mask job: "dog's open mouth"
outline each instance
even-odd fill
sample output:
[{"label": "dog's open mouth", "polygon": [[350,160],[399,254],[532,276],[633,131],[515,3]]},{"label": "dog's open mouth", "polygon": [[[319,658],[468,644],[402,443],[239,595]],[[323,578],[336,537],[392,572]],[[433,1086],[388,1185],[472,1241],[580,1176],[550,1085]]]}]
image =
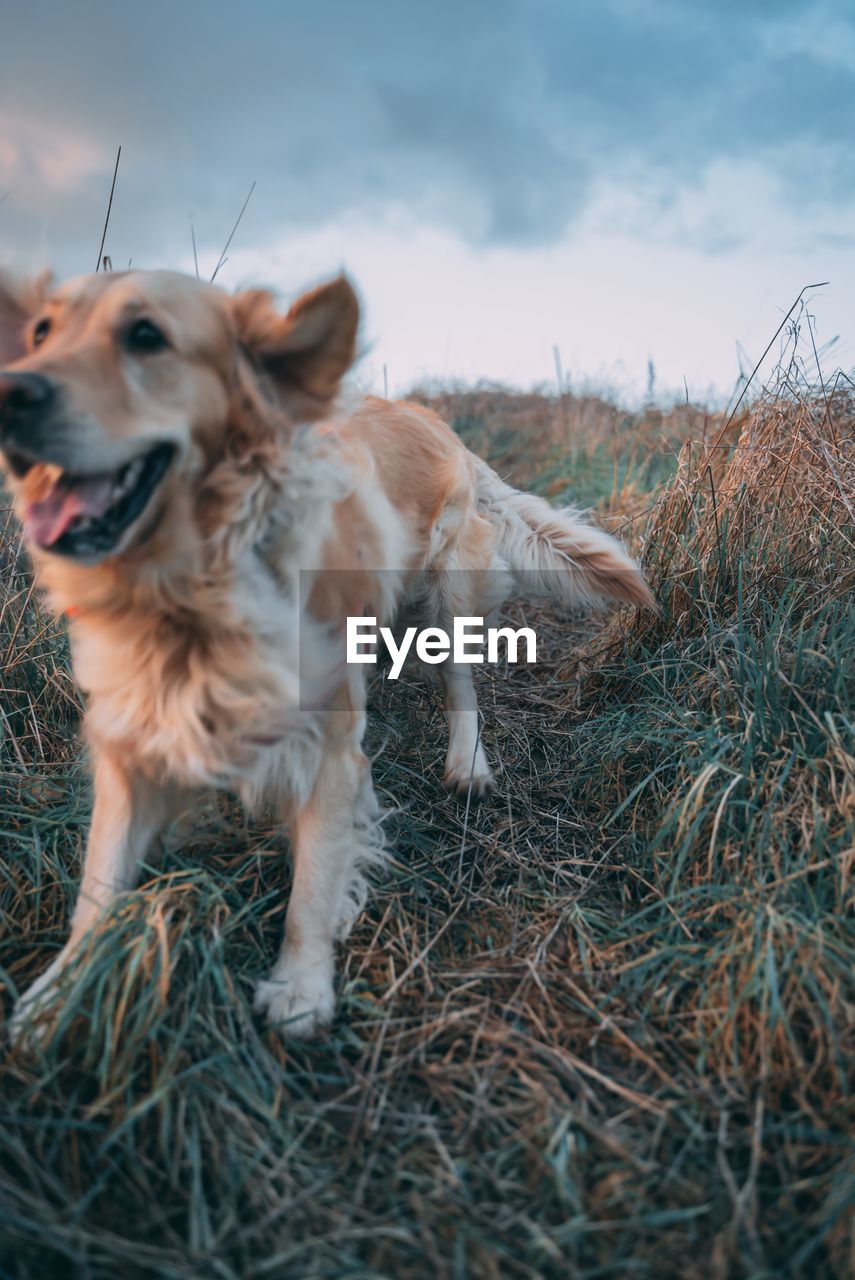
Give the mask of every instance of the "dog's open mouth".
[{"label": "dog's open mouth", "polygon": [[83,557],[107,554],[117,546],[124,531],[141,516],[168,469],[175,450],[171,444],[160,444],[114,471],[84,475],[71,474],[52,464],[42,463],[29,467],[23,477],[24,521],[27,536],[41,547],[55,553]]}]

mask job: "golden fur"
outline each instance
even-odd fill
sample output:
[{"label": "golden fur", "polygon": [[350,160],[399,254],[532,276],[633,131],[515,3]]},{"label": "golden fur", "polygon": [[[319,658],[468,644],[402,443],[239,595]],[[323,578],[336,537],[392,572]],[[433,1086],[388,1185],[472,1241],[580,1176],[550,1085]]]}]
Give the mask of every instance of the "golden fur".
[{"label": "golden fur", "polygon": [[[259,984],[256,1006],[300,1034],[333,1016],[333,939],[344,935],[365,898],[363,867],[382,856],[378,806],[361,743],[365,725],[364,666],[344,667],[339,640],[346,616],[370,614],[389,624],[414,591],[427,600],[432,620],[447,627],[455,614],[489,616],[510,593],[556,596],[573,605],[611,597],[644,606],[653,603],[642,577],[617,542],[577,518],[509,488],[428,409],[369,398],[345,411],[339,404],[340,386],[357,350],[358,304],[344,278],[306,294],[283,316],[265,291],[234,295],[175,273],[132,273],[86,277],[51,293],[44,280],[23,287],[0,281],[0,440],[9,460],[9,482],[25,526],[66,473],[72,485],[102,474],[115,475],[157,445],[172,446],[170,466],[145,507],[107,555],[67,556],[30,540],[38,577],[55,609],[68,613],[75,673],[87,696],[86,733],[93,760],[95,801],[82,885],[67,947],[21,1001],[22,1020],[52,991],[81,937],[118,892],[131,886],[151,843],[201,788],[226,787],[250,804],[271,799],[290,828],[295,871],[282,951],[269,980]],[[445,781],[458,790],[485,791],[492,780],[481,744],[470,668],[448,661],[442,669],[450,734]],[[51,409],[18,411],[14,392],[34,374],[51,390]],[[129,349],[127,335],[140,318],[156,325],[166,345],[149,353]]]}]

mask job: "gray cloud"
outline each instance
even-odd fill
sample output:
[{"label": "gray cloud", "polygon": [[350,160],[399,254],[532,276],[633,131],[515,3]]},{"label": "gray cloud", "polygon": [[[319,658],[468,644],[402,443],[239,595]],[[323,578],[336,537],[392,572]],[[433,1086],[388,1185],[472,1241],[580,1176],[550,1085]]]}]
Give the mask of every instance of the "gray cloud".
[{"label": "gray cloud", "polygon": [[[689,0],[528,0],[432,0],[431,5],[394,0],[233,3],[229,0],[150,1],[144,8],[102,0],[63,4],[32,0],[4,17],[0,111],[0,196],[0,254],[8,260],[43,234],[63,269],[92,269],[115,149],[122,142],[123,162],[109,242],[115,261],[168,262],[187,248],[191,213],[203,242],[223,241],[252,178],[259,181],[244,233],[255,240],[284,229],[315,226],[348,209],[372,214],[394,202],[475,242],[536,244],[558,237],[584,207],[596,183],[653,174],[664,202],[717,159],[754,160],[782,181],[782,200],[842,202],[855,196],[850,140],[855,91],[855,29],[846,2],[718,0],[704,12]],[[50,145],[60,149],[68,180],[51,182]],[[834,23],[849,39],[823,46],[822,23]]]}]

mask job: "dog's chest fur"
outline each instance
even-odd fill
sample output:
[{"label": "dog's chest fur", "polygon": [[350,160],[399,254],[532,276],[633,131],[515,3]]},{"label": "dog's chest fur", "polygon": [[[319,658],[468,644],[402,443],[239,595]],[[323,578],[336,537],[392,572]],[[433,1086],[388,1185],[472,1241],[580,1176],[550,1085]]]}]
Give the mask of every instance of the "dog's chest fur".
[{"label": "dog's chest fur", "polygon": [[272,780],[296,774],[292,781],[298,792],[306,785],[308,756],[315,757],[322,734],[317,711],[328,701],[342,675],[328,629],[305,609],[306,582],[300,571],[320,563],[336,504],[345,486],[339,469],[315,465],[308,484],[304,470],[295,467],[276,485],[262,472],[237,477],[226,472],[220,495],[212,486],[207,495],[221,500],[218,530],[209,538],[203,563],[172,579],[155,583],[149,594],[136,588],[132,603],[73,619],[71,633],[75,674],[88,699],[86,726],[90,739],[130,757],[143,772],[191,786],[219,786],[242,791],[248,799],[256,799]]},{"label": "dog's chest fur", "polygon": [[344,614],[364,612],[363,590],[369,578],[377,612],[389,617],[397,605],[404,577],[395,567],[413,558],[406,533],[386,500],[361,498],[359,473],[328,440],[307,435],[292,448],[281,471],[266,465],[225,466],[208,480],[198,509],[205,528],[201,561],[152,582],[150,590],[137,579],[125,600],[104,602],[94,611],[81,610],[70,626],[75,674],[88,699],[86,727],[90,740],[124,756],[147,775],[189,785],[238,789],[250,803],[274,788],[300,795],[310,785],[332,714],[348,706],[344,660]]},{"label": "dog's chest fur", "polygon": [[317,675],[324,636],[312,635],[313,672],[300,677],[300,633],[312,624],[300,620],[297,601],[276,589],[261,568],[253,574],[247,567],[242,583],[235,582],[230,593],[219,586],[213,597],[130,617],[123,615],[88,627],[85,618],[71,627],[75,673],[88,698],[86,725],[90,739],[132,758],[144,772],[190,785],[256,787],[287,738],[316,736],[311,709],[318,690],[310,682]]}]

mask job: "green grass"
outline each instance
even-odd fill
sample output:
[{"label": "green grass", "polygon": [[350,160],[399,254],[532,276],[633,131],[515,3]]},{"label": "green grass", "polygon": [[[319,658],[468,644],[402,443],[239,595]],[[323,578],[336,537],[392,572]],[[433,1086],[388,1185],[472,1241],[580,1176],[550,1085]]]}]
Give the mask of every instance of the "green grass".
[{"label": "green grass", "polygon": [[[784,385],[733,425],[617,414],[501,397],[440,407],[506,474],[555,495],[576,471],[607,521],[629,512],[663,609],[660,618],[620,615],[595,627],[542,615],[538,668],[486,673],[481,683],[487,750],[504,765],[497,796],[470,811],[441,792],[441,718],[435,691],[417,682],[375,685],[371,738],[395,856],[341,958],[341,1011],[331,1032],[308,1046],[281,1040],[250,1013],[251,984],[271,965],[283,921],[287,867],[281,835],[269,818],[246,820],[226,797],[90,940],[45,1047],[36,1057],[5,1047],[0,1064],[0,1269],[12,1277],[496,1277],[805,1277],[852,1274],[850,1080],[853,951],[851,873],[855,850],[853,403],[796,396]],[[78,710],[61,631],[30,597],[9,529],[1,624],[5,733],[0,746],[0,963],[7,999],[36,975],[64,938],[88,815],[89,788],[72,727]]]}]

